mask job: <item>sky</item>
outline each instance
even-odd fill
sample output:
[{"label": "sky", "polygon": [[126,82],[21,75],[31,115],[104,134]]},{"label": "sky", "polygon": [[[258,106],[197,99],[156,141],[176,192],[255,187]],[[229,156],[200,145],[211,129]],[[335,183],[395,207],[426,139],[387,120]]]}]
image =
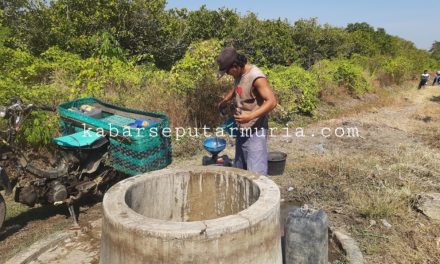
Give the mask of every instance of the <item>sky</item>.
[{"label": "sky", "polygon": [[316,17],[320,24],[329,24],[333,26],[345,27],[348,23],[361,22],[366,22],[376,28],[380,27],[385,29],[388,34],[395,35],[407,40],[412,41],[418,48],[429,50],[435,41],[440,41],[440,0],[411,1],[407,0],[394,1],[380,0],[317,0],[301,1],[293,0],[289,1],[285,0],[272,0],[260,1],[238,0],[214,0],[210,1],[196,0],[179,1],[175,0],[168,0],[167,8],[186,8],[190,10],[198,10],[204,3],[208,9],[217,9],[223,7],[234,9],[242,15],[245,15],[249,11],[257,14],[259,18],[264,19],[286,18],[289,22],[294,23],[297,19]]}]

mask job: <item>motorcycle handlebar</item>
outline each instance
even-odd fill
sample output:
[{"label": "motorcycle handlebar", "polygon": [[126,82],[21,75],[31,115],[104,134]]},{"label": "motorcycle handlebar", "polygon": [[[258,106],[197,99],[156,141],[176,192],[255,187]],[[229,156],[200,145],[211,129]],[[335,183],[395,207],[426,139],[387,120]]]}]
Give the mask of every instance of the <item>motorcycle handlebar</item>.
[{"label": "motorcycle handlebar", "polygon": [[39,110],[48,111],[55,112],[57,110],[57,106],[53,105],[33,105],[33,108]]},{"label": "motorcycle handlebar", "polygon": [[[39,105],[30,104],[26,105],[22,105],[17,108],[24,112],[28,111],[29,110],[35,110],[52,111],[52,112],[56,111],[57,107],[53,105]],[[14,109],[16,105],[12,105],[9,109]]]},{"label": "motorcycle handlebar", "polygon": [[30,104],[26,105],[21,103],[21,101],[16,100],[10,106],[1,108],[3,110],[4,114],[8,115],[7,113],[11,111],[15,112],[26,112],[32,110],[40,110],[54,112],[57,110],[57,106],[53,105],[40,104],[38,105]]}]

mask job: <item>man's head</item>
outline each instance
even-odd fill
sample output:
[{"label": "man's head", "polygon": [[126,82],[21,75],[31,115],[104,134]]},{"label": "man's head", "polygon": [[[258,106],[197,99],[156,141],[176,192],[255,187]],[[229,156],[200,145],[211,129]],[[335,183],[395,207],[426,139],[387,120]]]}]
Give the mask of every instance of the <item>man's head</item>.
[{"label": "man's head", "polygon": [[225,73],[234,77],[234,78],[238,77],[242,74],[242,70],[246,64],[247,63],[247,59],[244,55],[237,53],[235,49],[233,47],[229,47],[222,50],[216,60],[219,66],[219,70],[218,77],[222,77]]},{"label": "man's head", "polygon": [[424,74],[428,73],[428,70],[424,70]]}]

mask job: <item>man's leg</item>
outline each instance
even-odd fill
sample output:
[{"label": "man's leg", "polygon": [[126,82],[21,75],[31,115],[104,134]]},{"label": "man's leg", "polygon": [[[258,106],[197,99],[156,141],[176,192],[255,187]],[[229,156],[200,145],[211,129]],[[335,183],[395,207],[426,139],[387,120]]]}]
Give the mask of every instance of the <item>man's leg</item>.
[{"label": "man's leg", "polygon": [[234,157],[234,167],[246,170],[247,168],[246,159],[244,153],[245,155],[243,148],[243,143],[246,142],[246,138],[240,137],[239,134],[236,138],[235,159]]},{"label": "man's leg", "polygon": [[243,150],[247,165],[247,169],[250,171],[261,174],[266,176],[268,168],[268,154],[267,145],[266,130],[262,129],[252,134],[252,135],[244,145]]}]

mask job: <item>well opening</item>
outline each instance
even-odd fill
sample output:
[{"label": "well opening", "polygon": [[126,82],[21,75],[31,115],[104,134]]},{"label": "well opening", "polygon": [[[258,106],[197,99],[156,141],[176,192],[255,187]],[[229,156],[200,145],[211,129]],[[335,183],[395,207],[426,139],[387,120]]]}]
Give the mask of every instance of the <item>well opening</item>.
[{"label": "well opening", "polygon": [[128,178],[118,183],[108,190],[103,200],[103,221],[100,263],[110,264],[129,263],[231,263],[253,264],[282,263],[279,217],[280,195],[278,186],[268,178],[251,172],[234,168],[211,166],[193,166],[185,168],[160,170]]},{"label": "well opening", "polygon": [[248,178],[240,175],[235,172],[223,171],[218,172],[202,171],[183,171],[148,178],[147,180],[137,182],[129,187],[125,195],[125,201],[128,207],[137,213],[150,218],[178,222],[185,222],[209,220],[236,214],[246,209],[258,200],[260,193],[259,187]]}]

